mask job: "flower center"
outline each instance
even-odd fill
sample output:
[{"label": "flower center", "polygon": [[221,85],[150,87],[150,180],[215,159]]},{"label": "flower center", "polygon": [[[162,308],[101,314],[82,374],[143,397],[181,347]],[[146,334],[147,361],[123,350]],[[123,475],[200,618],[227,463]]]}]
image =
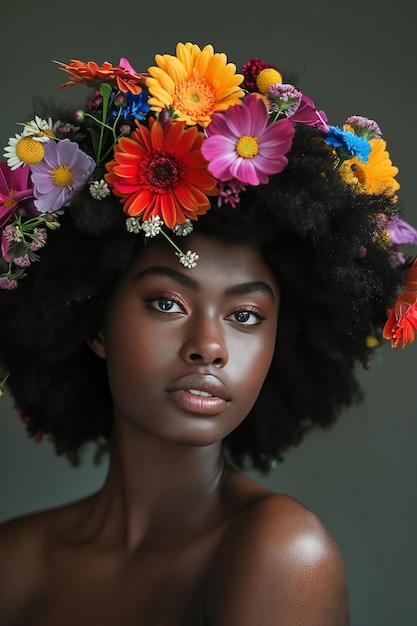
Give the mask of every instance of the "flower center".
[{"label": "flower center", "polygon": [[4,204],[5,206],[10,209],[15,207],[17,203],[15,199],[15,196],[16,190],[9,189],[9,194],[6,199],[5,197]]},{"label": "flower center", "polygon": [[205,79],[200,79],[193,75],[192,77],[176,86],[173,99],[173,108],[183,114],[192,115],[207,115],[212,112],[215,104],[215,95],[212,88]]},{"label": "flower center", "polygon": [[149,157],[144,159],[140,168],[142,174],[151,190],[161,192],[173,188],[184,175],[181,163],[168,153],[161,150],[155,150],[149,154]]},{"label": "flower center", "polygon": [[351,166],[351,170],[353,175],[361,184],[365,185],[366,183],[366,173],[365,168],[360,166],[356,164],[352,164]]},{"label": "flower center", "polygon": [[258,145],[258,141],[256,137],[248,136],[242,136],[239,140],[236,145],[236,150],[240,157],[245,158],[253,158],[257,154],[259,149]]},{"label": "flower center", "polygon": [[30,164],[36,164],[43,160],[44,154],[44,149],[42,143],[30,137],[22,137],[18,142],[16,146],[16,155],[23,163]]},{"label": "flower center", "polygon": [[70,184],[73,179],[73,175],[68,165],[62,165],[50,171],[53,181],[56,186],[60,186],[64,187]]}]

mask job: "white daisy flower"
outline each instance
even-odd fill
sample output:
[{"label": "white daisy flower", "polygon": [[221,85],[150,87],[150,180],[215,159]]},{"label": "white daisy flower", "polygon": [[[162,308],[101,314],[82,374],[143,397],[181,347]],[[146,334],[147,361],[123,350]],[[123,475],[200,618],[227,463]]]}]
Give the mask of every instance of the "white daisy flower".
[{"label": "white daisy flower", "polygon": [[142,228],[145,233],[145,237],[153,237],[157,236],[160,232],[163,225],[163,220],[158,216],[153,216],[148,220],[142,222]]},{"label": "white daisy flower", "polygon": [[27,137],[32,137],[38,141],[42,142],[47,141],[52,137],[56,137],[53,130],[53,123],[51,118],[49,116],[48,120],[44,120],[38,116],[35,116],[35,119],[28,122],[24,125],[22,136]]},{"label": "white daisy flower", "polygon": [[39,163],[43,159],[44,153],[44,149],[42,143],[30,136],[25,136],[22,134],[16,134],[15,137],[10,138],[3,155],[7,160],[7,164],[11,170],[15,170],[19,167],[28,164],[30,165]]},{"label": "white daisy flower", "polygon": [[196,253],[189,250],[184,255],[184,253],[177,255],[179,256],[179,260],[185,267],[190,269],[195,267],[197,264],[197,260],[199,259],[199,255]]},{"label": "white daisy flower", "polygon": [[109,187],[107,183],[103,178],[99,181],[95,181],[89,184],[89,188],[90,194],[93,198],[97,200],[101,200],[108,196],[111,192]]},{"label": "white daisy flower", "polygon": [[186,236],[190,234],[193,230],[193,226],[191,220],[187,217],[186,220],[184,224],[176,224],[173,229],[174,234],[178,235],[179,236]]}]

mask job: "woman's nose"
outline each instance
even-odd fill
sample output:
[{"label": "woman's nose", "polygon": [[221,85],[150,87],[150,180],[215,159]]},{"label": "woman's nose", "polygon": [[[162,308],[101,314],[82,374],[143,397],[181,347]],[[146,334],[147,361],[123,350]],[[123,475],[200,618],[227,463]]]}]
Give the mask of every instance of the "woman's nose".
[{"label": "woman's nose", "polygon": [[187,326],[187,329],[181,349],[181,358],[188,363],[198,363],[206,365],[215,365],[222,368],[228,361],[228,352],[221,320],[215,319],[214,316],[203,314],[195,317]]}]

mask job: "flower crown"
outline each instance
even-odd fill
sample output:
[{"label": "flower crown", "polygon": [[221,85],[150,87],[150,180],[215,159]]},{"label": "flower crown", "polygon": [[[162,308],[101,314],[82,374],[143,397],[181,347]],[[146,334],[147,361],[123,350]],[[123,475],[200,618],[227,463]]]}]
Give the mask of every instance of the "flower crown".
[{"label": "flower crown", "polygon": [[[238,205],[240,194],[249,186],[267,184],[270,176],[281,172],[285,167],[297,123],[314,126],[323,131],[324,140],[334,154],[336,167],[347,184],[354,185],[359,193],[385,193],[394,196],[400,185],[395,179],[398,170],[392,164],[379,128],[374,121],[358,116],[349,117],[342,127],[328,125],[326,113],[318,110],[310,98],[289,83],[284,83],[279,68],[258,59],[252,59],[243,65],[242,74],[236,73],[236,66],[208,45],[201,49],[193,43],[177,43],[176,55],[156,55],[155,64],[144,73],[137,73],[125,58],[117,66],[72,60],[69,64],[57,63],[70,79],[60,87],[87,84],[93,91],[86,107],[75,111],[72,122],[37,117],[22,125],[22,131],[10,139],[0,166],[0,222],[1,234],[0,289],[14,289],[30,264],[39,260],[38,252],[46,243],[49,231],[60,227],[60,218],[76,195],[85,188],[98,203],[111,193],[118,197],[126,215],[126,226],[129,231],[151,237],[161,234],[172,244],[182,264],[190,269],[196,265],[199,255],[189,250],[184,253],[169,234],[186,235],[192,231],[192,223],[214,206],[210,198],[217,197],[217,205]],[[405,270],[405,287],[392,310],[383,334],[394,346],[412,341],[417,327],[417,267],[415,263]],[[389,247],[393,263],[406,266],[399,245],[417,243],[417,231],[399,218],[381,216],[380,236]]]}]

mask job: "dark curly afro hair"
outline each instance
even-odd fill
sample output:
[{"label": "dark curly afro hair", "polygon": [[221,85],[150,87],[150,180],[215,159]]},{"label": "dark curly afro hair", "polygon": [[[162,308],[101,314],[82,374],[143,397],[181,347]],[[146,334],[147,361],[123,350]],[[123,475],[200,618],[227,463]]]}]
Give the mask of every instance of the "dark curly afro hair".
[{"label": "dark curly afro hair", "polygon": [[[346,184],[335,167],[334,154],[324,142],[321,130],[301,125],[297,129],[285,171],[270,178],[269,183],[243,191],[239,206],[215,206],[196,222],[194,231],[231,242],[247,243],[258,248],[280,284],[282,299],[274,359],[258,399],[245,421],[223,441],[226,452],[237,468],[249,462],[260,471],[267,471],[286,449],[299,443],[306,432],[315,426],[328,427],[343,409],[362,397],[356,375],[358,365],[367,365],[372,351],[365,340],[370,333],[378,337],[401,284],[401,272],[391,263],[389,251],[375,235],[380,214],[396,214],[395,197],[383,195],[367,195]],[[39,430],[51,437],[58,453],[75,459],[86,441],[108,442],[112,428],[112,401],[107,382],[105,362],[94,354],[85,341],[99,326],[105,303],[121,274],[143,248],[144,237],[127,232],[122,207],[113,195],[97,203],[84,189],[66,210],[59,229],[50,233],[39,262],[33,264],[15,290],[0,292],[0,361],[9,374],[8,386],[19,410],[27,419],[27,430],[33,437]]]}]

